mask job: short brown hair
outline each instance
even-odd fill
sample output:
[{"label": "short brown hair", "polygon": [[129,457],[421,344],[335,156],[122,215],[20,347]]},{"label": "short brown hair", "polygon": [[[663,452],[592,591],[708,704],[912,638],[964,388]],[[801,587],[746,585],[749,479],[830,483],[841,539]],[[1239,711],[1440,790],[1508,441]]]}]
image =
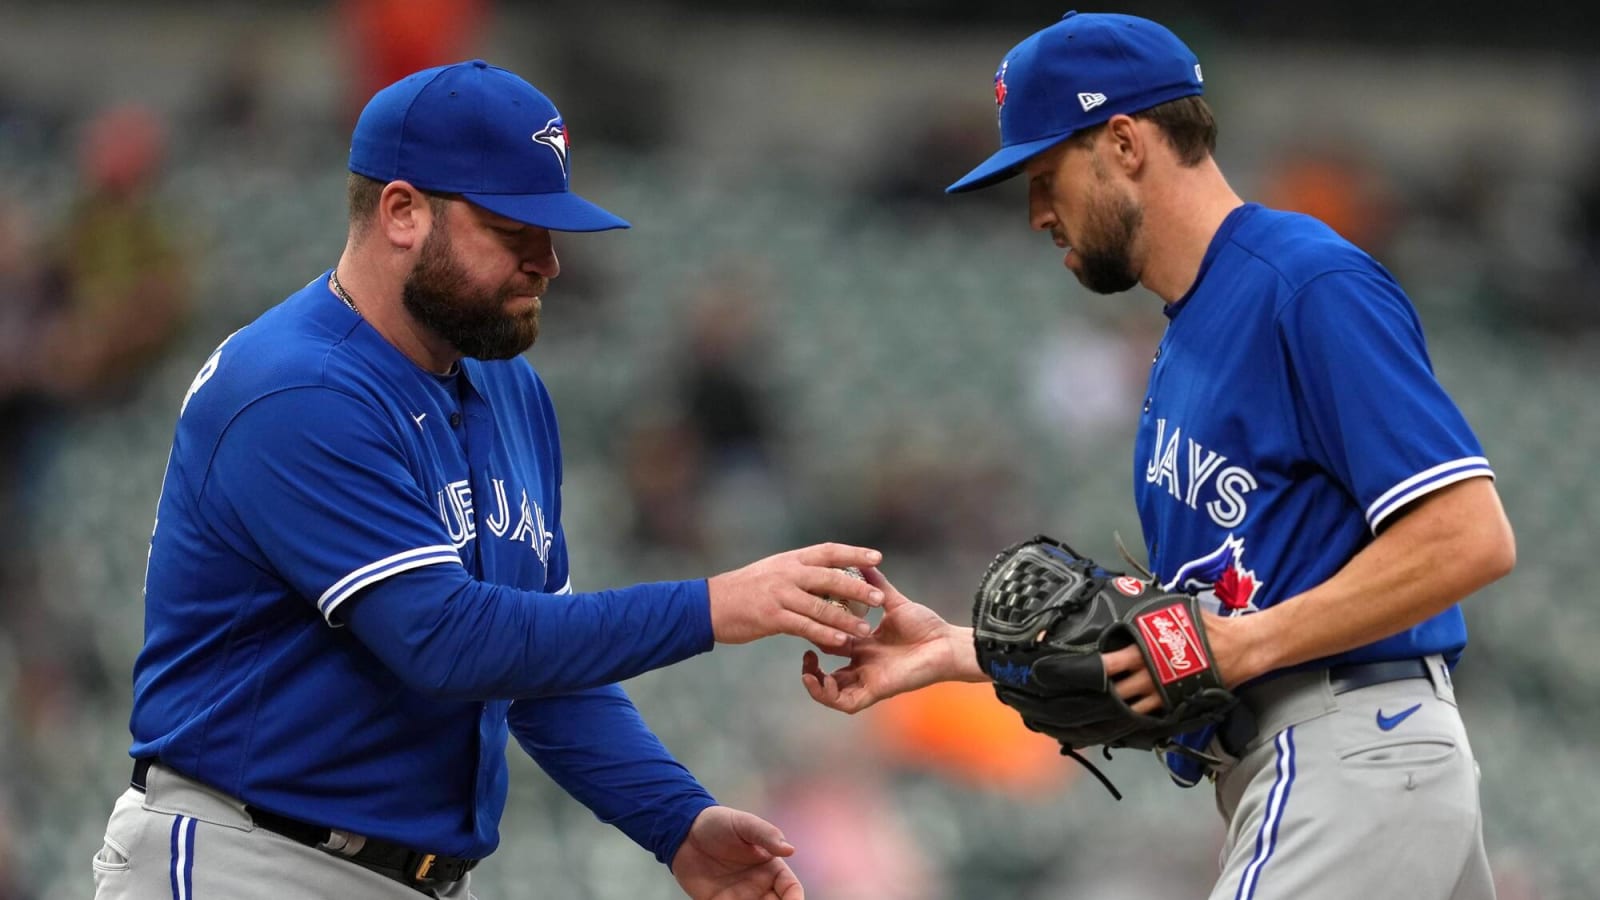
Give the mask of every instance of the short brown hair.
[{"label": "short brown hair", "polygon": [[[365,230],[375,216],[382,192],[387,183],[351,172],[347,180],[347,199],[349,223],[358,233]],[[431,209],[436,217],[443,215],[445,206],[449,198],[445,196],[424,191]]]},{"label": "short brown hair", "polygon": [[[1180,164],[1187,167],[1195,166],[1215,151],[1217,135],[1217,125],[1211,110],[1202,97],[1195,95],[1170,101],[1130,114],[1132,118],[1151,122],[1159,127],[1170,145],[1177,153]],[[1073,134],[1068,140],[1076,146],[1088,148],[1096,135],[1106,126],[1102,124],[1081,130]]]}]

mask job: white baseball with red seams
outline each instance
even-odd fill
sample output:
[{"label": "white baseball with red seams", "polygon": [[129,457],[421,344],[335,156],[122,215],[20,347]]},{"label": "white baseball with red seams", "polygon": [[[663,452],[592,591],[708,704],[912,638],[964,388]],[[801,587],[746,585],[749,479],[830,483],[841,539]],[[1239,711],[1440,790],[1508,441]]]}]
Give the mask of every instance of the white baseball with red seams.
[{"label": "white baseball with red seams", "polygon": [[[864,619],[869,608],[866,604],[856,601],[849,601],[836,597],[830,596],[826,598],[829,603],[846,608],[854,615]],[[844,567],[839,569],[854,579],[865,581],[864,576],[857,567]]]}]

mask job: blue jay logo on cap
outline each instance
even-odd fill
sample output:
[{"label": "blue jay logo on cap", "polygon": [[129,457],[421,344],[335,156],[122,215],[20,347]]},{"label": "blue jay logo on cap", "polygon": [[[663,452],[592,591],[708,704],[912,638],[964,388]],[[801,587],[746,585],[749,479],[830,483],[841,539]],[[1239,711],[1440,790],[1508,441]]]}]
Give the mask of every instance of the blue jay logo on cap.
[{"label": "blue jay logo on cap", "polygon": [[548,147],[556,154],[563,173],[563,178],[569,178],[568,168],[569,136],[565,125],[561,117],[557,116],[549,121],[544,128],[532,135],[532,140]]}]

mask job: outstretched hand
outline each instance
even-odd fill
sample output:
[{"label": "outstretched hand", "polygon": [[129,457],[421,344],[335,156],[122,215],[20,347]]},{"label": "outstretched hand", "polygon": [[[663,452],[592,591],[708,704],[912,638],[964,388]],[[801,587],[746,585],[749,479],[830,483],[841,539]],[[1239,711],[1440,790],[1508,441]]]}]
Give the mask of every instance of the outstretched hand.
[{"label": "outstretched hand", "polygon": [[881,590],[842,571],[845,567],[868,568],[883,559],[877,550],[834,543],[825,543],[777,554],[707,580],[713,637],[720,643],[738,644],[781,633],[803,638],[824,649],[848,647],[852,638],[864,636],[871,628],[845,607],[827,601],[831,597],[878,607],[884,601]]},{"label": "outstretched hand", "polygon": [[831,673],[822,671],[818,654],[808,650],[803,658],[802,681],[814,701],[851,715],[890,697],[946,680],[987,681],[978,669],[970,629],[952,626],[931,609],[905,598],[877,568],[866,568],[862,571],[868,583],[884,593],[883,618],[870,636],[858,639],[849,647],[849,663]]},{"label": "outstretched hand", "polygon": [[672,861],[671,871],[686,895],[697,900],[803,900],[804,892],[800,882],[781,857],[792,855],[794,850],[776,826],[750,813],[721,806],[712,806],[700,812]]}]

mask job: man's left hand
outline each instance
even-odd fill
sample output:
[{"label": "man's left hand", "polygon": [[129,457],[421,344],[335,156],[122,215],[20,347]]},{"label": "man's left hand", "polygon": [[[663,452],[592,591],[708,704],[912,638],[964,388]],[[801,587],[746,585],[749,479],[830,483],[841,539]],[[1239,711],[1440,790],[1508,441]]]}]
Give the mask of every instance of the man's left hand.
[{"label": "man's left hand", "polygon": [[750,813],[721,806],[711,806],[700,813],[673,859],[671,869],[679,884],[688,896],[697,900],[803,900],[804,892],[800,882],[781,857],[791,856],[794,850],[776,826]]},{"label": "man's left hand", "polygon": [[[1251,628],[1259,621],[1252,616],[1225,617],[1206,612],[1202,616],[1216,669],[1225,687],[1232,689],[1266,671],[1253,661],[1256,648]],[[1102,654],[1103,664],[1117,694],[1136,712],[1148,715],[1158,715],[1164,710],[1154,680],[1137,645]]]}]

